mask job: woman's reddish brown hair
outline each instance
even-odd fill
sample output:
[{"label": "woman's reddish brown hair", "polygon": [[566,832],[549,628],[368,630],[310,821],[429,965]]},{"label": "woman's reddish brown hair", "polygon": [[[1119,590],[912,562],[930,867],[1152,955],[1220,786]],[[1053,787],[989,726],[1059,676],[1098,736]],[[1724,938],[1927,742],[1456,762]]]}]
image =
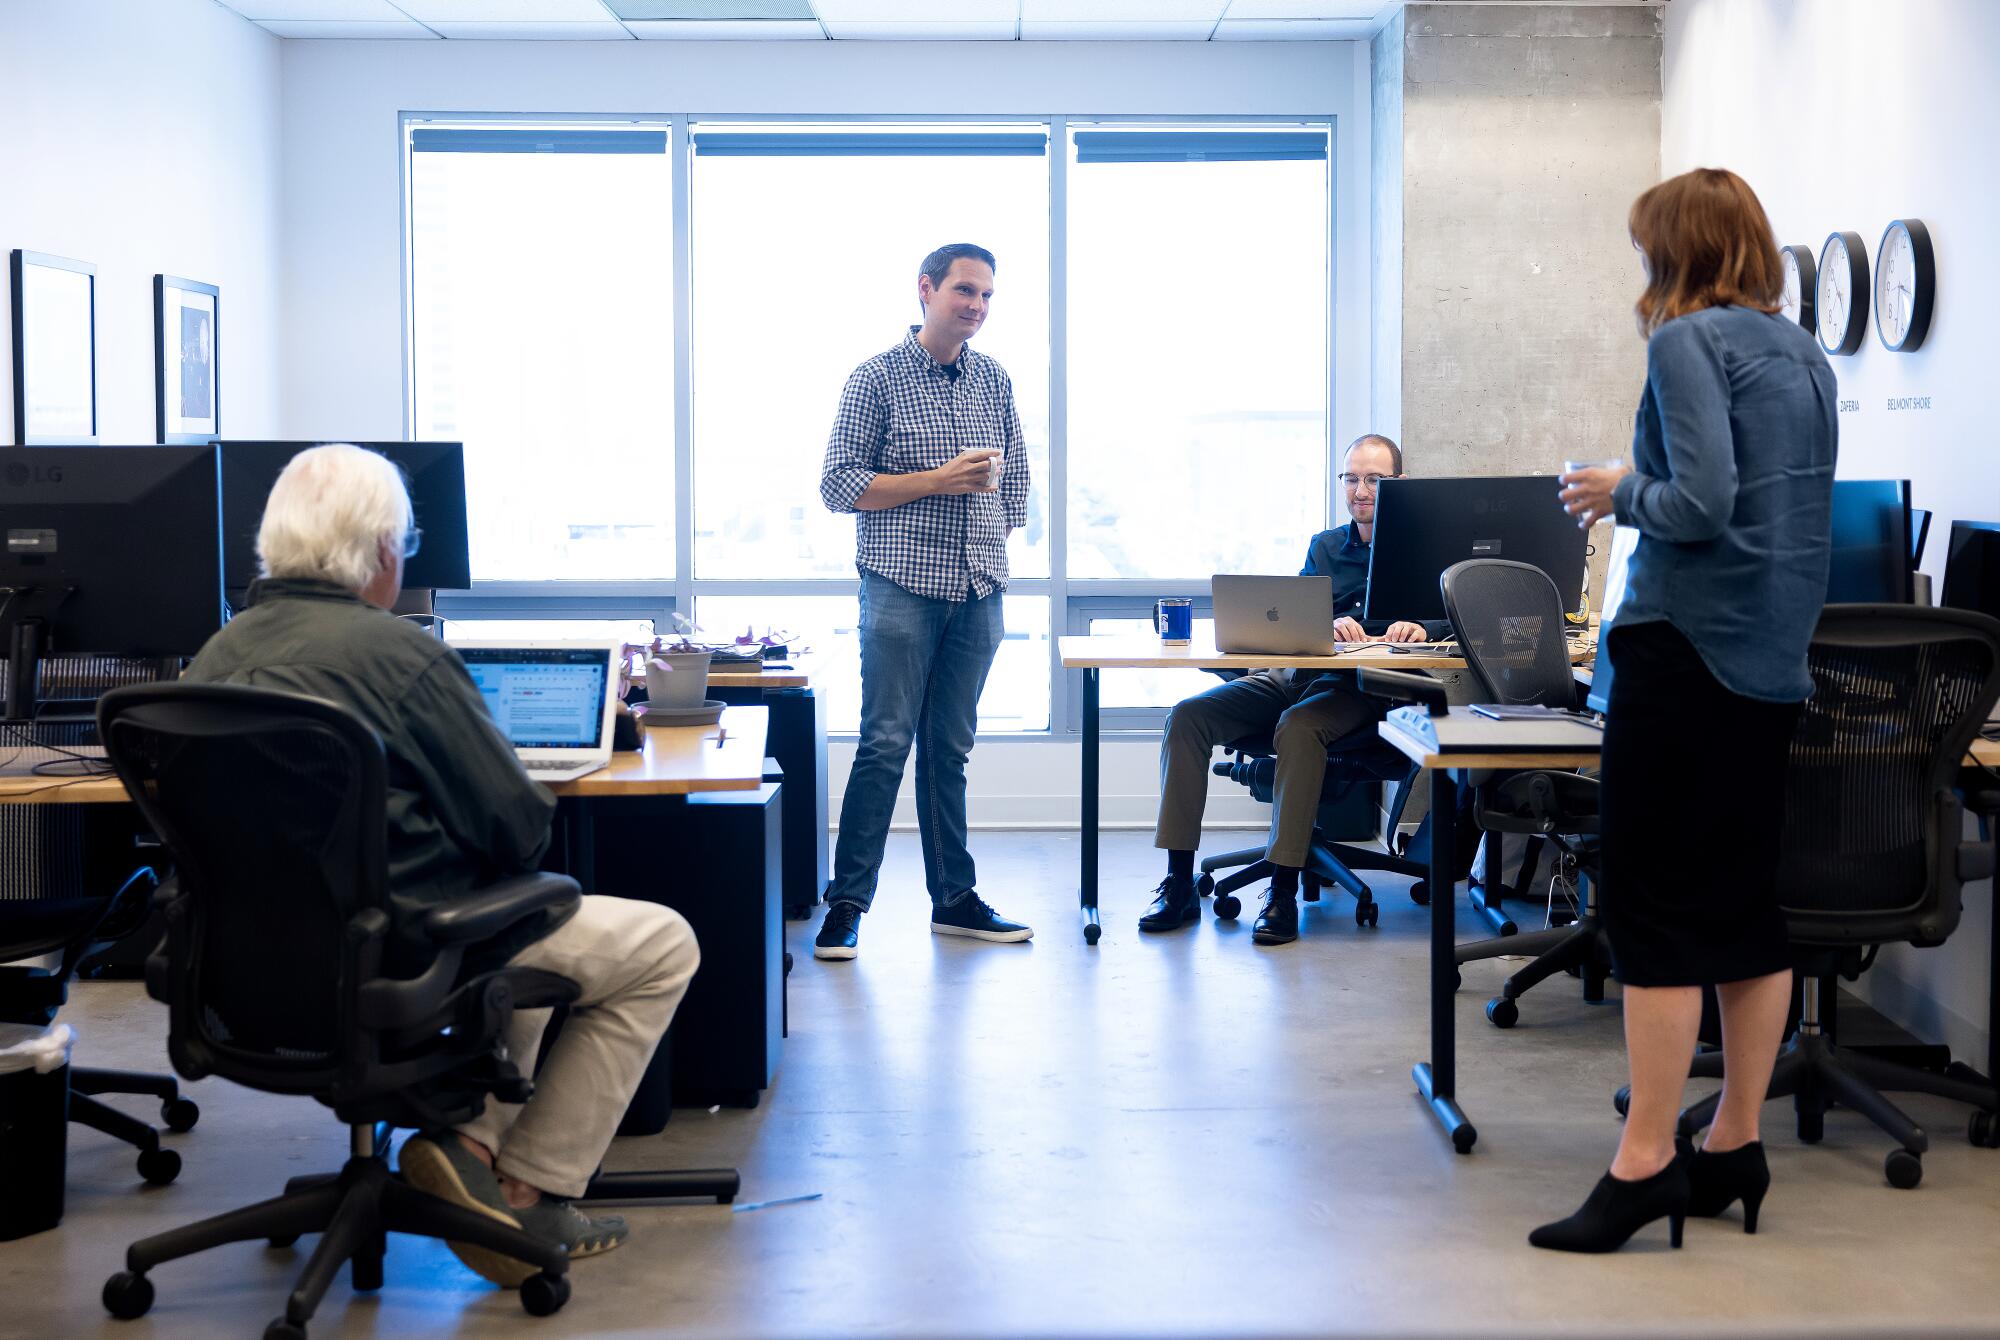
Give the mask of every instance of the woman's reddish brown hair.
[{"label": "woman's reddish brown hair", "polygon": [[1713,306],[1734,305],[1769,313],[1780,309],[1784,281],[1778,251],[1766,214],[1753,190],[1743,179],[1726,169],[1699,168],[1662,182],[1643,193],[1633,204],[1628,221],[1630,236],[1644,255],[1650,281],[1635,306],[1641,335],[1647,336],[1669,320]]}]

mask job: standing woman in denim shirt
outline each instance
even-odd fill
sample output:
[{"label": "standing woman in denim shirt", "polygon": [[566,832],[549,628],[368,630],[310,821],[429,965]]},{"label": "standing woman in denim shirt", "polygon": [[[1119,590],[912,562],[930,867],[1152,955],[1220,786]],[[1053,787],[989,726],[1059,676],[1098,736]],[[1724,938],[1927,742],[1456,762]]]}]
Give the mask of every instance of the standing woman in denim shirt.
[{"label": "standing woman in denim shirt", "polygon": [[[1602,756],[1602,914],[1622,995],[1632,1090],[1627,1120],[1611,1168],[1575,1215],[1532,1232],[1533,1245],[1571,1251],[1613,1251],[1643,1225],[1666,1216],[1677,1248],[1684,1215],[1713,1216],[1741,1200],[1748,1232],[1770,1182],[1757,1125],[1787,1017],[1792,978],[1785,926],[1776,898],[1779,832],[1775,823],[1745,822],[1712,795],[1716,780],[1778,814],[1799,705],[1813,692],[1806,651],[1826,594],[1836,433],[1835,379],[1813,336],[1780,314],[1780,256],[1761,204],[1744,180],[1723,169],[1699,169],[1661,183],[1635,201],[1628,223],[1648,279],[1636,310],[1648,347],[1648,377],[1636,419],[1632,467],[1582,469],[1561,477],[1564,506],[1585,525],[1608,516],[1641,532],[1607,646],[1613,674]],[[1715,985],[1721,1006],[1726,1073],[1720,1108],[1701,1151],[1674,1145],[1675,1121],[1697,1036],[1703,985]]]}]

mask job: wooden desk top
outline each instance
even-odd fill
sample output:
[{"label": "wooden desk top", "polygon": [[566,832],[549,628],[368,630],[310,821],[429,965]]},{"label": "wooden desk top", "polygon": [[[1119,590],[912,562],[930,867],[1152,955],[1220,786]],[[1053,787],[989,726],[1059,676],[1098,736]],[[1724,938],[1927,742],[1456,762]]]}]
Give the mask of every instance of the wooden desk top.
[{"label": "wooden desk top", "polygon": [[[719,724],[700,727],[642,728],[644,743],[641,752],[618,752],[604,769],[548,788],[557,795],[597,798],[691,794],[712,791],[755,790],[761,785],[768,721],[767,707],[727,707]],[[0,776],[0,803],[119,803],[128,800],[123,784],[112,774],[81,779],[43,776]],[[0,748],[0,764],[5,762],[7,751]]]},{"label": "wooden desk top", "polygon": [[708,677],[709,684],[720,687],[735,688],[794,688],[810,686],[815,667],[810,657],[801,656],[787,659],[788,668],[782,669],[739,667],[711,668]]},{"label": "wooden desk top", "polygon": [[[1166,647],[1155,634],[1067,636],[1058,639],[1065,668],[1120,668],[1259,669],[1282,668],[1337,669],[1464,669],[1464,657],[1455,654],[1401,653],[1389,650],[1388,643],[1353,644],[1357,649],[1328,656],[1279,656],[1266,653],[1231,654],[1218,652],[1211,642],[1198,642],[1186,647]],[[1573,661],[1595,656],[1594,644],[1583,639],[1570,643]]]}]

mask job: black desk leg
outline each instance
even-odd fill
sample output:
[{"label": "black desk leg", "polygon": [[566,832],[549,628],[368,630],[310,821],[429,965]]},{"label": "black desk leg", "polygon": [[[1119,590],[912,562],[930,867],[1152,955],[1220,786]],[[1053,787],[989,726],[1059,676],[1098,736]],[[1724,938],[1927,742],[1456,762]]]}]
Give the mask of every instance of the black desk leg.
[{"label": "black desk leg", "polygon": [[1456,824],[1458,797],[1457,777],[1447,769],[1431,770],[1431,835],[1429,881],[1431,924],[1430,951],[1430,1061],[1417,1063],[1412,1072],[1418,1089],[1449,1134],[1455,1150],[1462,1155],[1471,1152],[1478,1134],[1455,1101],[1455,999],[1457,971],[1454,953]]},{"label": "black desk leg", "polygon": [[1098,863],[1100,760],[1099,670],[1093,666],[1082,669],[1082,728],[1081,799],[1081,880],[1080,897],[1084,936],[1087,945],[1097,945],[1101,935],[1098,913]]}]

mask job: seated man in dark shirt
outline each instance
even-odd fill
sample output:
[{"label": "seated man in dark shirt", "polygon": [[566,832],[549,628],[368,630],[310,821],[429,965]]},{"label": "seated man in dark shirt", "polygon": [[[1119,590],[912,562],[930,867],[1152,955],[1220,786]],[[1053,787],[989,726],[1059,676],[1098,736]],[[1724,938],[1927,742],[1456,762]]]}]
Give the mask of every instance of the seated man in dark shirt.
[{"label": "seated man in dark shirt", "polygon": [[[257,540],[264,578],[252,589],[251,606],[211,638],[188,670],[189,682],[233,683],[310,694],[346,706],[379,734],[387,754],[392,973],[415,942],[396,942],[432,906],[536,867],[550,839],[554,797],[528,778],[455,651],[414,624],[390,615],[416,535],[404,482],[395,466],[376,453],[343,444],[306,450],[289,463],[272,488]],[[588,1216],[571,1204],[592,1176],[700,960],[693,933],[679,914],[649,902],[589,895],[566,923],[536,940],[533,927],[493,950],[500,960],[567,976],[582,988],[524,1106],[489,1100],[483,1115],[457,1131],[423,1132],[406,1142],[399,1157],[403,1175],[412,1185],[561,1244],[576,1258],[611,1249],[627,1235],[622,1218]],[[536,1267],[476,1247],[454,1243],[453,1249],[473,1270],[506,1287],[518,1286]],[[518,1066],[533,1067],[551,1011],[516,1010],[506,1041]]]},{"label": "seated man in dark shirt", "polygon": [[[1253,672],[1180,702],[1169,714],[1161,750],[1162,795],[1154,845],[1168,850],[1168,874],[1138,925],[1142,931],[1169,931],[1200,918],[1193,868],[1208,785],[1210,757],[1216,745],[1266,731],[1274,733],[1276,753],[1272,820],[1266,858],[1276,870],[1252,935],[1256,944],[1287,944],[1298,935],[1297,890],[1321,793],[1327,746],[1380,716],[1380,706],[1357,691],[1350,672],[1278,669]],[[1340,478],[1352,522],[1314,536],[1302,574],[1332,577],[1334,633],[1339,641],[1419,642],[1449,635],[1448,625],[1397,621],[1372,634],[1358,621],[1365,600],[1377,487],[1382,479],[1402,477],[1402,450],[1389,438],[1372,434],[1359,437],[1345,450]]]}]

